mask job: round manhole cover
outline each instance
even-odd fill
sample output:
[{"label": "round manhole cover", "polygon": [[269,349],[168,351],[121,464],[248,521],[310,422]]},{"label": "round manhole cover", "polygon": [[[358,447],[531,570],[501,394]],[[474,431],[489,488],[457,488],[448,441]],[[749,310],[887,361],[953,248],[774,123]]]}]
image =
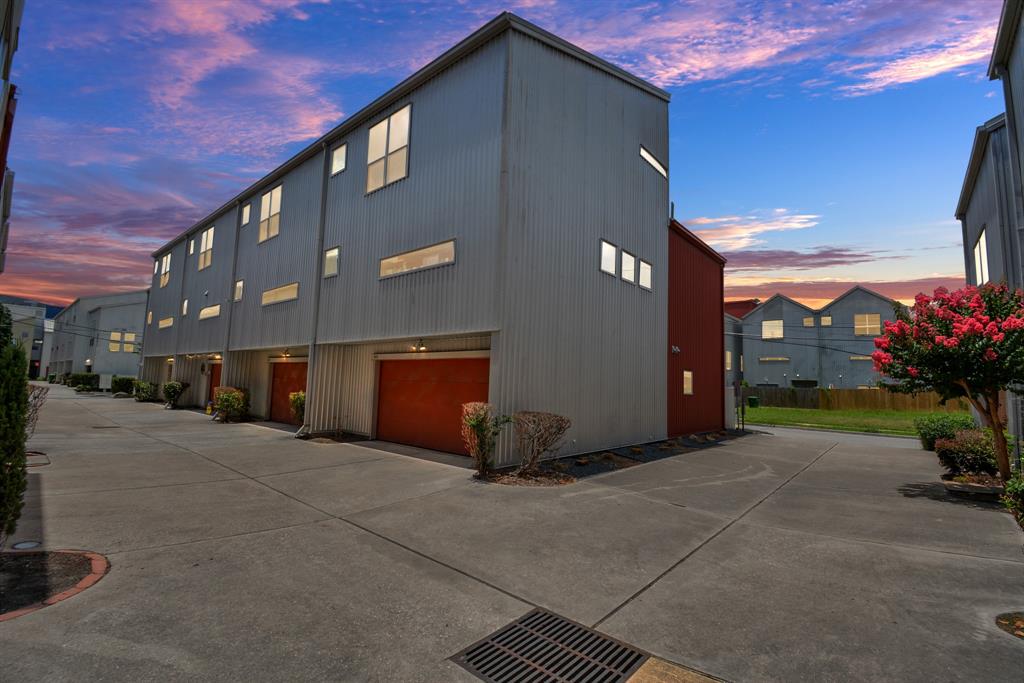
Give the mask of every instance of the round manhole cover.
[{"label": "round manhole cover", "polygon": [[1019,638],[1024,639],[1024,612],[1010,612],[1001,614],[996,617],[996,623],[999,628]]},{"label": "round manhole cover", "polygon": [[37,541],[22,541],[12,545],[12,548],[16,550],[24,550],[33,549],[38,547],[42,544]]}]

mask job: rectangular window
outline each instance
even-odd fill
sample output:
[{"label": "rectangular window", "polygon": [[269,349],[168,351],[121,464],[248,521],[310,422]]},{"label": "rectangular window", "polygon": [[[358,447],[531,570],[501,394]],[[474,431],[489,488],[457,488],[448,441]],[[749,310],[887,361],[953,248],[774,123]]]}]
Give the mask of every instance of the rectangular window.
[{"label": "rectangular window", "polygon": [[329,277],[338,275],[339,271],[339,263],[340,247],[335,247],[324,251],[323,277]]},{"label": "rectangular window", "polygon": [[215,227],[211,227],[201,233],[200,240],[200,250],[198,264],[198,270],[204,269],[212,264],[212,258],[214,234]]},{"label": "rectangular window", "polygon": [[249,225],[250,219],[251,204],[247,203],[242,206],[241,223],[242,226]]},{"label": "rectangular window", "polygon": [[784,334],[784,327],[783,320],[762,320],[762,339],[774,339],[783,338]]},{"label": "rectangular window", "polygon": [[683,370],[683,395],[693,395],[694,392],[693,387],[693,372],[688,370]]},{"label": "rectangular window", "polygon": [[855,314],[854,319],[855,335],[859,336],[870,335],[879,335],[881,332],[880,314],[873,313],[867,314]]},{"label": "rectangular window", "polygon": [[664,166],[645,148],[641,144],[640,149],[640,156],[660,174],[667,179],[667,172]]},{"label": "rectangular window", "polygon": [[369,129],[367,163],[367,175],[366,192],[370,193],[386,185],[406,177],[407,170],[411,105],[406,106]]},{"label": "rectangular window", "polygon": [[739,368],[740,372],[744,372],[744,357],[741,353],[739,359]]},{"label": "rectangular window", "polygon": [[803,327],[814,327],[814,320],[813,316],[808,316],[803,318]]},{"label": "rectangular window", "polygon": [[135,333],[126,332],[123,336],[124,342],[123,347],[123,351],[127,353],[134,353],[135,349],[135,343],[136,337]]},{"label": "rectangular window", "polygon": [[261,302],[263,306],[294,300],[298,298],[299,282],[289,284],[268,290],[263,292]]},{"label": "rectangular window", "polygon": [[160,262],[161,261],[157,260],[154,263],[154,275],[158,274],[159,268]]},{"label": "rectangular window", "polygon": [[148,311],[147,314],[147,324],[151,324],[153,319],[153,315],[152,311]]},{"label": "rectangular window", "polygon": [[334,175],[345,170],[347,159],[347,144],[342,144],[332,150],[331,155],[331,175]]},{"label": "rectangular window", "polygon": [[873,361],[872,357],[868,355],[851,355],[848,360],[855,361]]},{"label": "rectangular window", "polygon": [[653,279],[652,264],[642,260],[639,263],[639,284],[643,289],[651,290],[653,285],[652,283]]},{"label": "rectangular window", "polygon": [[261,196],[261,205],[259,229],[258,242],[262,242],[279,235],[282,191],[281,184]]},{"label": "rectangular window", "polygon": [[173,317],[168,317],[159,320],[158,325],[158,329],[163,329],[168,328],[172,326],[174,321]]},{"label": "rectangular window", "polygon": [[986,231],[984,227],[980,233],[973,250],[974,255],[976,284],[979,285],[987,283],[989,279]]},{"label": "rectangular window", "polygon": [[445,265],[455,262],[455,242],[452,240],[435,245],[381,259],[379,266],[379,277],[383,278],[423,269]]},{"label": "rectangular window", "polygon": [[832,324],[832,315],[823,315],[820,319],[820,325],[823,327],[830,327]]},{"label": "rectangular window", "polygon": [[195,254],[194,253],[195,243],[195,239],[190,239],[189,242],[189,246],[188,251],[189,255]]},{"label": "rectangular window", "polygon": [[763,356],[759,358],[759,361],[764,362],[787,362],[791,359],[789,357],[775,356]]},{"label": "rectangular window", "polygon": [[243,293],[244,281],[239,279],[235,284],[234,290],[234,294],[233,301],[241,301]]},{"label": "rectangular window", "polygon": [[634,283],[636,279],[636,257],[623,250],[621,260],[621,278],[625,281],[632,283]]},{"label": "rectangular window", "polygon": [[166,286],[169,282],[171,258],[171,253],[167,253],[161,258],[160,267],[160,272],[159,287],[162,288]]},{"label": "rectangular window", "polygon": [[111,352],[121,352],[121,346],[122,334],[119,332],[110,332],[110,341],[108,344],[108,350]]},{"label": "rectangular window", "polygon": [[600,267],[601,271],[612,275],[616,275],[616,263],[617,247],[607,241],[601,240],[601,254]]},{"label": "rectangular window", "polygon": [[201,320],[218,317],[220,314],[220,305],[218,304],[213,305],[201,308],[198,315],[198,319]]},{"label": "rectangular window", "polygon": [[725,350],[725,367],[726,371],[732,371],[732,352],[729,350]]},{"label": "rectangular window", "polygon": [[183,299],[181,309],[181,313],[182,317],[187,315],[188,307],[188,299]]}]

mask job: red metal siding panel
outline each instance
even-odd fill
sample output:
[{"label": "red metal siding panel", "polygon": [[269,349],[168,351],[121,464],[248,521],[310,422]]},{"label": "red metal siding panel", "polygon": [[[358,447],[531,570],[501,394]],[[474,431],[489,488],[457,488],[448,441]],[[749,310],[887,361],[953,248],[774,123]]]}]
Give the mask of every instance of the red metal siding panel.
[{"label": "red metal siding panel", "polygon": [[[678,231],[670,227],[669,231],[668,356],[668,381],[667,430],[669,437],[722,429],[724,425],[724,342],[723,267],[721,262],[693,244]],[[685,370],[693,372],[693,395],[684,395],[683,378]],[[673,347],[677,347],[680,353],[673,353]]]}]

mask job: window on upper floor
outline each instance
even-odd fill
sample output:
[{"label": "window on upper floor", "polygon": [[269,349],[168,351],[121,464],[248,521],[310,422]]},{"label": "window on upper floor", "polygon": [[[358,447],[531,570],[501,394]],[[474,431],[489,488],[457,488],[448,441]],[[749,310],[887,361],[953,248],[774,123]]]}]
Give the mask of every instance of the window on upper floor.
[{"label": "window on upper floor", "polygon": [[136,333],[126,332],[123,335],[123,351],[127,353],[134,353],[135,349]]},{"label": "window on upper floor", "polygon": [[693,395],[694,391],[693,382],[693,372],[689,370],[683,370],[683,395]]},{"label": "window on upper floor", "polygon": [[869,355],[851,355],[848,360],[855,361],[873,361],[872,357]]},{"label": "window on upper floor", "polygon": [[251,205],[250,203],[247,203],[242,206],[241,221],[242,226],[248,225],[250,221]]},{"label": "window on upper floor", "polygon": [[412,105],[407,105],[369,129],[366,192],[369,193],[403,178],[407,176],[410,118]]},{"label": "window on upper floor", "polygon": [[814,327],[814,320],[813,316],[807,316],[803,318],[803,327]]},{"label": "window on upper floor", "polygon": [[732,352],[729,350],[725,350],[725,371],[732,371]]},{"label": "window on upper floor", "polygon": [[156,275],[159,271],[160,260],[155,260],[154,265],[154,275]]},{"label": "window on upper floor", "polygon": [[789,357],[777,356],[763,356],[758,358],[760,362],[787,362],[791,359]]},{"label": "window on upper floor", "polygon": [[621,279],[634,284],[636,280],[636,257],[623,250],[621,253]]},{"label": "window on upper floor", "polygon": [[988,257],[987,250],[986,229],[983,227],[973,249],[976,284],[981,285],[987,283],[989,279]]},{"label": "window on upper floor", "polygon": [[338,275],[339,271],[339,263],[340,247],[334,247],[329,249],[325,250],[324,254],[323,273],[324,278]]},{"label": "window on upper floor", "polygon": [[784,325],[783,320],[763,320],[761,326],[761,335],[762,339],[776,339],[783,338],[784,334]]},{"label": "window on upper floor", "polygon": [[876,313],[867,313],[863,314],[854,314],[854,332],[856,336],[873,335],[879,335],[881,332],[881,325],[880,314]]},{"label": "window on upper floor", "polygon": [[445,242],[381,259],[379,265],[379,278],[385,278],[425,269],[447,265],[455,262],[455,240]]},{"label": "window on upper floor", "polygon": [[163,329],[168,328],[172,326],[174,321],[173,317],[169,317],[158,320],[158,328]]},{"label": "window on upper floor", "polygon": [[640,156],[661,175],[667,179],[667,172],[665,168],[646,148],[641,145],[640,148]]},{"label": "window on upper floor", "polygon": [[201,233],[200,238],[200,250],[198,262],[198,270],[204,269],[212,264],[213,246],[215,228],[211,227]]},{"label": "window on upper floor", "polygon": [[823,327],[830,327],[832,324],[832,315],[823,315],[820,319],[820,325]]},{"label": "window on upper floor", "polygon": [[600,268],[602,272],[615,276],[616,274],[616,267],[617,247],[613,244],[602,239],[600,243],[601,248],[600,259]]},{"label": "window on upper floor", "polygon": [[651,264],[642,260],[639,263],[639,285],[646,290],[652,290],[653,284],[653,268]]},{"label": "window on upper floor", "polygon": [[239,280],[235,282],[233,298],[234,301],[241,301],[243,294],[244,284],[244,280]]},{"label": "window on upper floor", "polygon": [[199,321],[220,316],[220,306],[218,303],[213,305],[204,307],[200,309],[198,316]]},{"label": "window on upper floor", "polygon": [[188,254],[190,255],[194,254],[195,242],[194,238],[189,240],[188,250]]},{"label": "window on upper floor", "polygon": [[331,155],[331,176],[335,175],[345,170],[347,161],[347,144],[343,143],[332,150]]},{"label": "window on upper floor", "polygon": [[182,301],[181,312],[182,317],[187,315],[188,307],[188,300],[187,298]]},{"label": "window on upper floor", "polygon": [[110,340],[108,344],[108,350],[111,352],[121,352],[122,332],[110,332]]},{"label": "window on upper floor", "polygon": [[171,253],[167,253],[162,256],[160,263],[160,270],[159,287],[162,288],[166,286],[169,282],[170,275]]},{"label": "window on upper floor", "polygon": [[289,284],[267,290],[262,293],[261,303],[265,306],[294,300],[298,298],[299,288],[299,283],[295,282]]},{"label": "window on upper floor", "polygon": [[153,316],[153,315],[152,311],[148,311],[147,314],[147,324],[152,324]]},{"label": "window on upper floor", "polygon": [[261,196],[261,204],[258,242],[263,242],[279,234],[282,191],[282,186],[279,185]]}]

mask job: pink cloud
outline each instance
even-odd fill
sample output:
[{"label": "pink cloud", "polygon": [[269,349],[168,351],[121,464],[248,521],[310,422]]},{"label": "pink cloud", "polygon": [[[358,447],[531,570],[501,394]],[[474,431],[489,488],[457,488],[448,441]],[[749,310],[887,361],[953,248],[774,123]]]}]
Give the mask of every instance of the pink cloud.
[{"label": "pink cloud", "polygon": [[715,248],[729,250],[741,250],[763,243],[762,234],[809,229],[819,224],[821,216],[815,214],[797,213],[785,208],[777,208],[770,211],[763,211],[744,216],[698,217],[684,221],[684,224],[692,228],[699,237]]},{"label": "pink cloud", "polygon": [[825,246],[805,251],[778,249],[755,249],[722,253],[728,260],[726,268],[731,272],[805,270],[852,265],[892,259],[901,257],[855,248]]}]

